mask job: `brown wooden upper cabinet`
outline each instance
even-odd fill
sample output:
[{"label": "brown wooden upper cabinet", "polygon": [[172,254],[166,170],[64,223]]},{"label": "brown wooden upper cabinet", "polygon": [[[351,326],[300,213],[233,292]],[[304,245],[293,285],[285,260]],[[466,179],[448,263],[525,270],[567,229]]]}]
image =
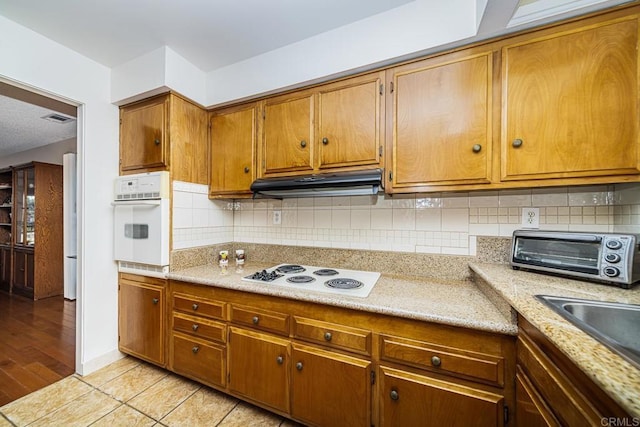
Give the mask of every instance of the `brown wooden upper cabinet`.
[{"label": "brown wooden upper cabinet", "polygon": [[260,176],[270,176],[304,174],[337,168],[348,170],[370,168],[381,165],[382,129],[384,113],[384,92],[382,87],[384,72],[377,72],[294,93],[267,99],[264,106],[262,140],[259,151],[261,170]]},{"label": "brown wooden upper cabinet", "polygon": [[173,179],[188,182],[207,184],[208,178],[207,114],[203,108],[173,93],[168,93],[121,107],[120,113],[120,175],[163,170],[170,170]]},{"label": "brown wooden upper cabinet", "polygon": [[210,115],[210,141],[211,142],[209,192],[210,197],[224,197],[250,195],[250,185],[256,177],[255,164],[255,150],[257,145],[259,105],[257,102],[237,107],[216,111]]},{"label": "brown wooden upper cabinet", "polygon": [[386,193],[428,191],[439,186],[466,184],[486,184],[490,182],[492,158],[493,51],[480,48],[456,52],[390,69],[387,79],[392,85],[388,104],[387,141],[391,162],[387,162]]},{"label": "brown wooden upper cabinet", "polygon": [[554,179],[561,178],[640,174],[638,120],[638,14],[616,15],[567,25],[518,37],[502,49],[502,82],[503,104],[502,127],[502,180]]}]

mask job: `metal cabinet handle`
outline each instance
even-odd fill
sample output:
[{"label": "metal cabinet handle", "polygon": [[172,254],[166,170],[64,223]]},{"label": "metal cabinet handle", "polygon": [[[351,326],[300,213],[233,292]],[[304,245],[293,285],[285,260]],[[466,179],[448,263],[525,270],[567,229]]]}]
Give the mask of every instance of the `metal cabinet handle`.
[{"label": "metal cabinet handle", "polygon": [[159,139],[155,139],[154,142],[156,146],[160,145],[161,141]]},{"label": "metal cabinet handle", "polygon": [[473,144],[472,150],[474,153],[478,153],[482,150],[482,146],[479,144],[475,144],[474,146]]},{"label": "metal cabinet handle", "polygon": [[399,395],[397,391],[395,390],[391,390],[390,394],[390,398],[395,401],[397,401],[399,399]]},{"label": "metal cabinet handle", "polygon": [[332,333],[330,332],[325,332],[324,337],[325,341],[330,342],[332,339]]},{"label": "metal cabinet handle", "polygon": [[198,309],[198,304],[194,303],[192,306],[192,308],[194,311]]},{"label": "metal cabinet handle", "polygon": [[322,142],[324,145],[328,145],[329,141],[328,138],[324,137],[322,140]]},{"label": "metal cabinet handle", "polygon": [[244,173],[249,173],[250,169],[249,167],[244,167]]},{"label": "metal cabinet handle", "polygon": [[192,349],[192,353],[194,354],[198,353],[199,349],[199,347],[198,346],[194,346]]},{"label": "metal cabinet handle", "polygon": [[514,148],[518,148],[522,146],[523,144],[523,140],[521,139],[514,139],[512,143],[512,145]]},{"label": "metal cabinet handle", "polygon": [[283,357],[284,356],[278,356],[276,359],[276,361],[278,365],[282,365],[284,360]]},{"label": "metal cabinet handle", "polygon": [[297,362],[296,364],[296,368],[298,371],[302,371],[303,367],[303,363],[301,362]]},{"label": "metal cabinet handle", "polygon": [[441,359],[437,356],[432,356],[431,360],[431,364],[436,367],[439,367],[441,364]]},{"label": "metal cabinet handle", "polygon": [[306,147],[307,143],[305,140],[303,140],[300,142],[300,146],[303,148]]},{"label": "metal cabinet handle", "polygon": [[192,326],[192,330],[195,331],[197,331],[199,327],[199,325],[197,324],[193,324]]},{"label": "metal cabinet handle", "polygon": [[159,299],[158,298],[153,298],[152,301],[154,305],[157,305],[159,301]]},{"label": "metal cabinet handle", "polygon": [[258,316],[254,316],[252,319],[252,323],[255,325],[257,325],[259,322],[259,318]]}]

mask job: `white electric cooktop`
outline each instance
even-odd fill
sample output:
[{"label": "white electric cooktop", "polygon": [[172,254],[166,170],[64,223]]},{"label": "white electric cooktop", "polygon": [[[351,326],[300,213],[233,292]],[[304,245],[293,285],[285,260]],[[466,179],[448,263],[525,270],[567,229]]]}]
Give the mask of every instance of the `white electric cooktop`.
[{"label": "white electric cooktop", "polygon": [[359,297],[367,297],[380,277],[380,273],[363,271],[292,264],[281,264],[242,278],[242,280],[251,282],[262,283],[266,285],[281,286],[303,290]]}]

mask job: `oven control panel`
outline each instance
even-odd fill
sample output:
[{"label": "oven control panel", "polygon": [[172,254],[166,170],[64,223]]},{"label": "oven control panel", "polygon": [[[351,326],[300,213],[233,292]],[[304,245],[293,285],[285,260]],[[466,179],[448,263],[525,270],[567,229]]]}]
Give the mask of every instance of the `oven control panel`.
[{"label": "oven control panel", "polygon": [[158,199],[169,198],[169,172],[165,171],[122,176],[116,179],[115,184],[114,201],[139,200],[154,200]]}]

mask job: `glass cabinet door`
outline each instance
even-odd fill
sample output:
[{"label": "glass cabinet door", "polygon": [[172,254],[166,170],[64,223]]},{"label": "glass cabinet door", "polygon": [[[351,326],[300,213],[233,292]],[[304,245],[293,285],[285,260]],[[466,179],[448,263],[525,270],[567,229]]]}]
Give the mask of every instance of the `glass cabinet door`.
[{"label": "glass cabinet door", "polygon": [[34,234],[35,222],[35,168],[30,168],[26,170],[26,188],[25,211],[25,220],[26,224],[25,235],[25,243],[28,245],[34,245],[35,241],[34,240],[35,232]]},{"label": "glass cabinet door", "polygon": [[25,216],[24,212],[25,210],[25,192],[24,183],[25,169],[20,169],[15,171],[16,175],[15,184],[15,225],[15,244],[24,245],[25,243],[25,224],[24,220]]}]

